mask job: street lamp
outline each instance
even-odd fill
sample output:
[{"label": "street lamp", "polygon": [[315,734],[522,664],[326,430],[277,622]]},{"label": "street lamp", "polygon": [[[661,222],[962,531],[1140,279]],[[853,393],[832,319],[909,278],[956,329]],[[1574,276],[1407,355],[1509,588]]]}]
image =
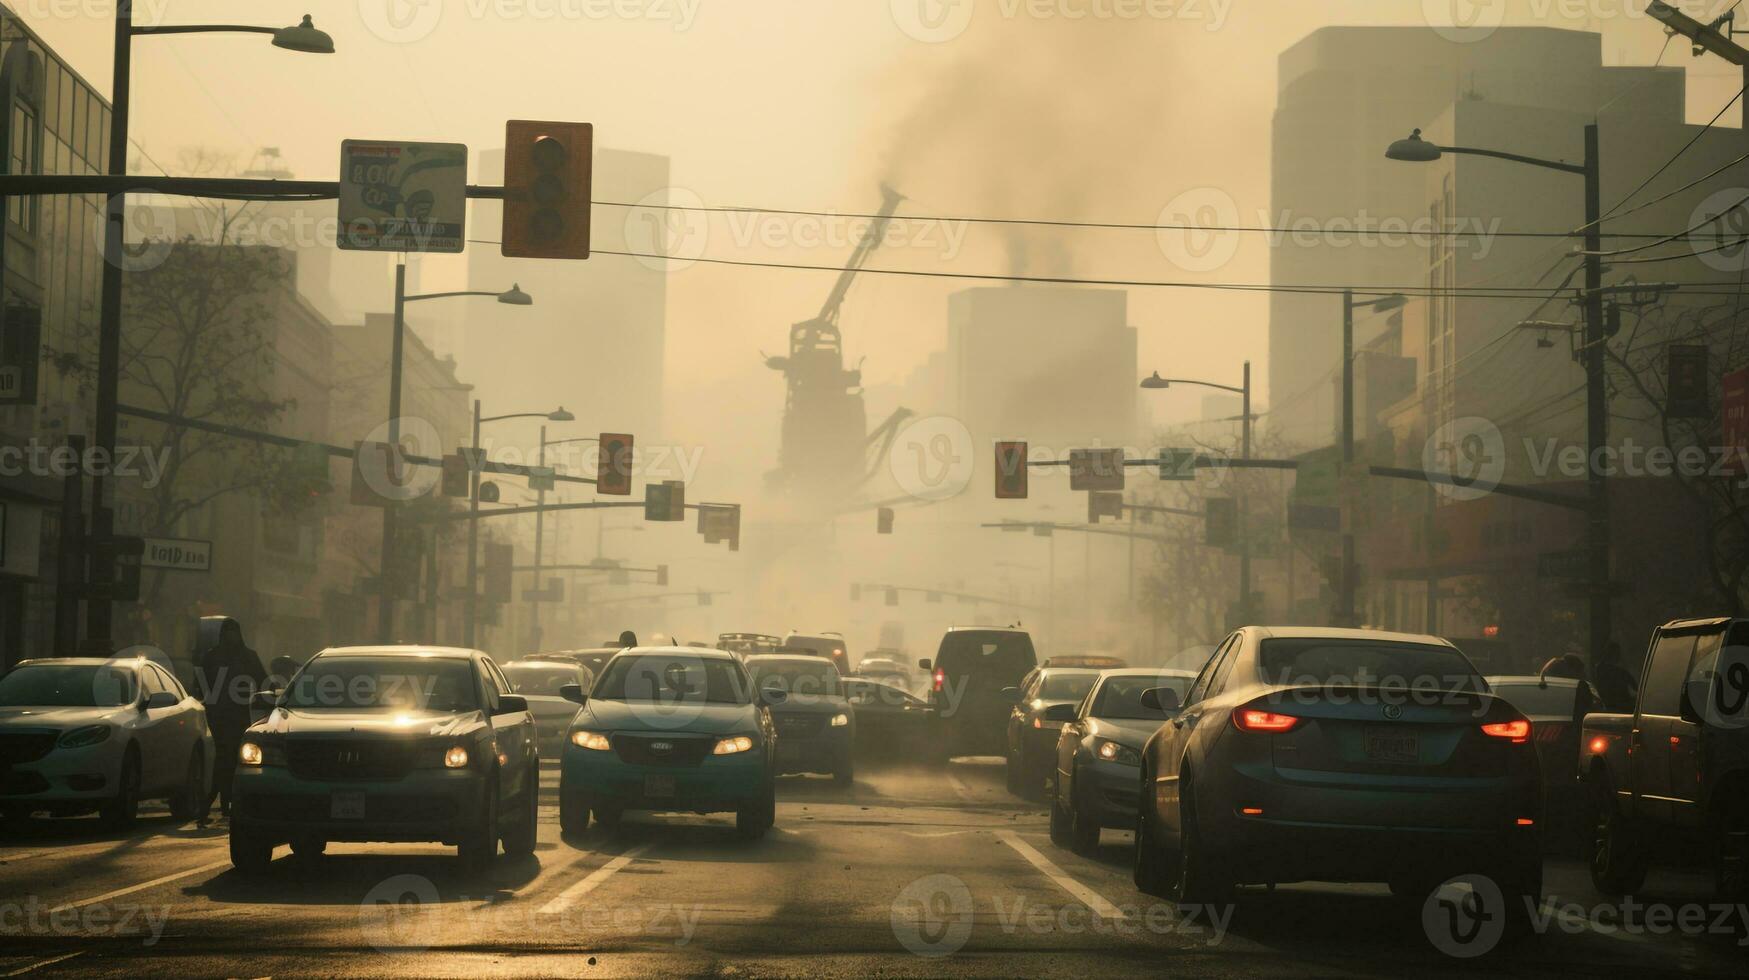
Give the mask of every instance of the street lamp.
[{"label": "street lamp", "polygon": [[1601,656],[1611,633],[1610,522],[1605,472],[1595,459],[1607,441],[1608,407],[1607,403],[1606,342],[1602,294],[1601,191],[1598,125],[1594,122],[1583,127],[1584,159],[1580,165],[1494,150],[1436,145],[1423,139],[1418,128],[1409,138],[1393,142],[1385,153],[1388,159],[1410,162],[1433,162],[1448,153],[1491,157],[1581,176],[1584,180],[1584,267],[1585,273],[1583,346],[1587,379],[1587,485],[1589,505],[1587,544],[1588,563],[1589,650],[1594,662]]},{"label": "street lamp", "polygon": [[[1165,390],[1175,384],[1207,387],[1242,395],[1241,428],[1241,459],[1248,461],[1251,457],[1253,414],[1251,408],[1251,365],[1248,360],[1243,363],[1242,385],[1237,387],[1208,381],[1163,378],[1157,371],[1140,383],[1141,388],[1149,390]],[[1239,611],[1241,620],[1249,621],[1251,594],[1250,555],[1244,501],[1241,495],[1237,508],[1237,535],[1240,552]]]},{"label": "street lamp", "polygon": [[[333,53],[333,39],[315,28],[308,14],[299,25],[279,29],[245,25],[208,25],[134,26],[132,0],[120,0],[115,7],[109,146],[107,174],[125,177],[128,163],[131,43],[134,36],[200,33],[267,33],[275,46],[299,52]],[[101,281],[94,430],[95,453],[112,460],[116,452],[120,373],[122,305],[122,256],[125,245],[126,193],[118,190],[106,196],[103,269]],[[88,644],[110,646],[113,607],[106,588],[114,580],[113,507],[106,506],[102,472],[92,473],[92,533],[100,551],[92,557],[89,574],[93,587],[87,610]]]},{"label": "street lamp", "polygon": [[[478,291],[452,291],[409,295],[405,293],[405,260],[396,264],[390,368],[387,442],[398,451],[400,435],[401,396],[405,334],[405,305],[410,302],[470,296],[494,298],[505,305],[532,306],[533,300],[516,285],[504,292]],[[382,590],[380,611],[379,640],[386,644],[392,642],[394,601],[394,566],[390,558],[394,553],[397,519],[396,507],[388,506],[383,509],[380,584]]]},{"label": "street lamp", "polygon": [[[1342,402],[1340,428],[1342,465],[1345,475],[1353,461],[1354,439],[1354,339],[1355,311],[1367,308],[1374,312],[1388,312],[1402,309],[1408,302],[1401,293],[1388,294],[1368,301],[1355,301],[1353,289],[1345,289],[1343,295],[1344,308],[1342,342]],[[1356,608],[1355,540],[1351,527],[1350,503],[1345,487],[1341,502],[1343,506],[1341,571],[1339,585],[1339,604],[1342,626],[1351,627],[1357,625]],[[1426,152],[1424,148],[1432,145],[1412,139],[1398,142],[1404,145],[1400,151],[1403,155],[1393,159],[1411,159]],[[1438,148],[1433,146],[1433,159],[1437,159]]]},{"label": "street lamp", "polygon": [[546,413],[516,413],[487,417],[481,416],[481,403],[477,398],[473,405],[471,448],[469,464],[469,509],[466,566],[466,598],[464,604],[464,646],[472,648],[476,645],[478,550],[478,522],[480,477],[483,461],[480,448],[481,426],[485,423],[524,418],[538,418],[553,422],[575,422],[575,416],[562,407]]}]

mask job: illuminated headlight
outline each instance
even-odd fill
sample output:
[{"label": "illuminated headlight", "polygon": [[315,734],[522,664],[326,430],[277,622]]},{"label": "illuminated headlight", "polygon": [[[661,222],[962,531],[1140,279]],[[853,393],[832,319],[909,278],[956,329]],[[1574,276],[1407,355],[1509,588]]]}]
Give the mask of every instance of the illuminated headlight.
[{"label": "illuminated headlight", "polygon": [[1120,764],[1139,766],[1141,762],[1140,752],[1136,749],[1113,741],[1101,739],[1097,741],[1096,754],[1099,759]]},{"label": "illuminated headlight", "polygon": [[454,745],[447,749],[444,755],[444,767],[451,769],[460,769],[468,766],[470,757],[467,748],[461,745]]},{"label": "illuminated headlight", "polygon": [[97,724],[70,729],[61,735],[57,741],[58,746],[64,748],[72,748],[85,747],[99,744],[107,740],[111,733],[111,725]]},{"label": "illuminated headlight", "polygon": [[241,765],[257,767],[263,765],[265,757],[264,749],[256,742],[242,742],[239,748],[238,760]]},{"label": "illuminated headlight", "polygon": [[752,738],[747,736],[737,736],[733,737],[722,738],[717,741],[713,750],[713,755],[722,755],[735,754],[750,751],[753,747],[754,743]]},{"label": "illuminated headlight", "polygon": [[608,737],[601,733],[583,730],[579,730],[571,733],[570,739],[572,744],[585,749],[601,751],[606,751],[610,749],[610,743]]},{"label": "illuminated headlight", "polygon": [[847,714],[842,713],[838,713],[831,718],[830,725],[833,727],[843,727],[848,725],[850,720]]},{"label": "illuminated headlight", "polygon": [[1032,727],[1035,729],[1041,729],[1044,727],[1042,718],[1035,716],[1032,720]]}]

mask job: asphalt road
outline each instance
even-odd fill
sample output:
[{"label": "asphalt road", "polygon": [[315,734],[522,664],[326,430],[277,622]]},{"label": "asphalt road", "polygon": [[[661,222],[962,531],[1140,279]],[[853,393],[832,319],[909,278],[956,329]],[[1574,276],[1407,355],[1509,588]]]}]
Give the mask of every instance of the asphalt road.
[{"label": "asphalt road", "polygon": [[1655,873],[1641,902],[1618,927],[1620,906],[1596,896],[1577,861],[1549,862],[1547,926],[1531,939],[1464,960],[1477,944],[1454,946],[1440,906],[1394,901],[1382,887],[1308,885],[1246,890],[1231,907],[1193,912],[1136,893],[1129,880],[1130,834],[1107,831],[1097,856],[1083,858],[1049,844],[1044,806],[1006,793],[998,760],[962,760],[940,771],[862,771],[852,790],[838,790],[829,779],[793,778],[781,781],[777,828],[763,842],[739,842],[728,817],[631,817],[613,837],[594,829],[575,841],[562,841],[557,828],[556,772],[547,772],[539,847],[533,859],[503,860],[485,877],[464,877],[450,849],[435,846],[335,845],[315,863],[296,862],[283,847],[270,875],[246,878],[229,868],[224,825],[181,824],[154,808],[126,835],[105,835],[91,819],[37,820],[6,826],[0,848],[0,976],[667,976],[1380,976],[1494,973],[1525,976],[1670,975],[1743,976],[1749,968],[1749,910],[1711,906],[1706,882],[1694,876]]}]

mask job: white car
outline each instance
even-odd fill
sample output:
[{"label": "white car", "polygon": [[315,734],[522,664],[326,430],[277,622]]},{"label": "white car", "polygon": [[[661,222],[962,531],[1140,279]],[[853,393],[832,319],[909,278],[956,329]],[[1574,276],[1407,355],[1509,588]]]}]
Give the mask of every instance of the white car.
[{"label": "white car", "polygon": [[214,745],[203,704],[189,694],[174,676],[147,659],[55,658],[23,661],[0,679],[0,810],[10,815],[46,810],[63,816],[96,810],[108,826],[123,827],[133,820],[141,799],[168,799],[173,815],[183,820],[203,818],[209,806]]}]

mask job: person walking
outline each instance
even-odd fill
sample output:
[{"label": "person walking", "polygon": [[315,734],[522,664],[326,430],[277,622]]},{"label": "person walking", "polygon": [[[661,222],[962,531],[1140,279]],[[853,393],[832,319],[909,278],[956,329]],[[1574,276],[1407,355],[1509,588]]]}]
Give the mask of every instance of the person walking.
[{"label": "person walking", "polygon": [[220,813],[229,816],[231,782],[243,733],[251,723],[250,703],[255,693],[264,688],[267,676],[257,653],[245,644],[240,625],[235,619],[225,619],[220,627],[217,643],[205,653],[199,666],[208,723],[214,738],[213,794],[220,799]]}]

